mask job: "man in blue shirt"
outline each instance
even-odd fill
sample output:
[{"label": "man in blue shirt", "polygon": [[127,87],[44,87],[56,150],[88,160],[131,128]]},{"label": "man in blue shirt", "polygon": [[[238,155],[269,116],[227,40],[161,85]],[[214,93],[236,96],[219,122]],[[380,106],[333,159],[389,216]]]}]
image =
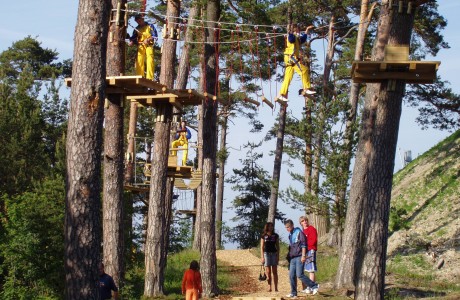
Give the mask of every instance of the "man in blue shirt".
[{"label": "man in blue shirt", "polygon": [[112,290],[114,291],[113,298],[113,299],[117,300],[118,298],[118,289],[113,279],[110,275],[106,274],[104,270],[104,264],[100,262],[99,267],[99,290],[100,298],[101,300],[112,299]]},{"label": "man in blue shirt", "polygon": [[304,273],[304,264],[306,260],[307,244],[305,235],[301,229],[297,227],[294,228],[293,221],[288,219],[284,222],[286,230],[289,232],[289,251],[288,255],[290,262],[289,269],[289,273],[291,289],[291,293],[285,297],[290,298],[297,298],[297,278],[301,280],[303,284],[308,288],[301,292],[310,293],[310,289],[313,295],[318,294],[319,285],[315,282],[309,279]]}]

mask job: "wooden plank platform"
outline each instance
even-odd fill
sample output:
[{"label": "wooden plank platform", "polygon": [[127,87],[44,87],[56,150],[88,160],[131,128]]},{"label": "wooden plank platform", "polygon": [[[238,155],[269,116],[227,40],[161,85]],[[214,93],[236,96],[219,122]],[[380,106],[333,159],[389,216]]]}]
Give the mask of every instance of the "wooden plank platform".
[{"label": "wooden plank platform", "polygon": [[[106,78],[106,94],[123,94],[127,95],[129,94],[134,95],[138,94],[145,95],[151,95],[153,94],[167,92],[168,90],[165,86],[159,83],[152,80],[147,79],[141,76],[110,76]],[[65,81],[67,87],[71,87],[72,83],[72,78],[66,78]]]},{"label": "wooden plank platform", "polygon": [[192,209],[194,210],[177,210],[176,213],[177,214],[194,215],[196,215],[196,209]]},{"label": "wooden plank platform", "polygon": [[167,171],[167,176],[170,177],[179,178],[183,178],[188,179],[192,177],[192,167],[190,166],[168,166]]},{"label": "wooden plank platform", "polygon": [[354,61],[352,65],[352,76],[353,82],[360,83],[378,83],[387,80],[401,80],[407,83],[411,83],[426,84],[433,83],[436,78],[436,73],[441,62],[439,61],[398,61]]},{"label": "wooden plank platform", "polygon": [[148,185],[142,184],[144,185],[124,185],[124,189],[132,192],[136,192],[141,193],[148,192],[149,190],[149,185]]},{"label": "wooden plank platform", "polygon": [[[202,104],[202,101],[216,101],[224,104],[228,101],[208,93],[201,94],[192,89],[180,90],[169,89],[164,85],[152,80],[147,79],[141,76],[110,76],[106,78],[106,94],[124,94],[129,100],[137,102],[144,106],[154,106],[159,103],[163,103],[168,102],[180,109],[185,105],[198,105]],[[71,87],[72,83],[72,78],[66,78],[65,81],[67,87]]]}]

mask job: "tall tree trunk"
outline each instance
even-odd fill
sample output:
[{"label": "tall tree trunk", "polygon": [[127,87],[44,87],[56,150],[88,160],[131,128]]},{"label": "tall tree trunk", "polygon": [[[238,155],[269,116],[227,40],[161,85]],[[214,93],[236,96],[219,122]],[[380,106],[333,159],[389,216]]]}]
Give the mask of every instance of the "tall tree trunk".
[{"label": "tall tree trunk", "polygon": [[74,57],[70,108],[67,133],[66,150],[67,161],[65,227],[65,251],[66,299],[99,299],[98,284],[98,264],[100,260],[101,229],[100,218],[101,201],[100,194],[101,190],[100,181],[102,140],[103,106],[105,95],[105,91],[107,36],[110,6],[110,1],[80,0],[75,35]]},{"label": "tall tree trunk", "polygon": [[[353,277],[349,275],[354,273],[354,263],[356,259],[357,251],[356,244],[359,239],[360,230],[360,222],[357,221],[361,218],[361,209],[356,208],[349,202],[349,209],[356,210],[347,217],[348,231],[347,242],[353,244],[344,244],[341,237],[342,212],[345,208],[345,201],[347,188],[348,176],[343,176],[344,182],[335,203],[336,209],[336,214],[334,223],[337,227],[336,231],[339,236],[337,239],[340,249],[339,254],[339,265],[335,283],[335,288],[351,288],[354,286]],[[354,139],[356,122],[356,116],[359,97],[360,84],[352,82],[351,86],[349,102],[349,109],[347,113],[347,119],[344,140],[344,154],[343,152],[344,161],[341,172],[344,174],[348,174],[352,157],[353,155],[352,151],[354,143]],[[368,13],[368,6],[369,0],[362,0],[360,16],[360,24],[358,30],[357,42],[354,60],[362,60],[364,49],[365,34],[369,23],[365,23]],[[355,238],[349,235],[357,235]]]},{"label": "tall tree trunk", "polygon": [[[277,206],[277,202],[279,189],[279,185],[281,169],[285,130],[287,109],[286,106],[281,106],[280,108],[278,124],[277,139],[275,152],[274,167],[272,177],[270,198],[269,209],[267,218],[267,222],[271,222],[275,225],[275,218]],[[288,0],[288,6],[287,19],[289,26],[293,23],[292,10],[292,1]]]},{"label": "tall tree trunk", "polygon": [[[196,208],[196,215],[195,220],[194,233],[192,247],[195,250],[200,250],[201,246],[201,225],[200,227],[201,222],[202,202],[202,193],[204,182],[195,190]],[[197,145],[203,147],[203,109],[203,105],[198,105],[198,116],[200,116],[198,123]],[[198,151],[198,159],[197,163],[198,165],[197,169],[203,170],[203,149],[202,147],[202,151]],[[200,79],[200,84],[203,88],[205,82],[204,77],[204,72]]]},{"label": "tall tree trunk", "polygon": [[[193,3],[193,4],[189,11],[189,17],[188,30],[186,31],[184,45],[181,52],[181,56],[179,62],[178,71],[175,84],[176,89],[187,89],[187,83],[190,71],[190,51],[193,45],[188,42],[193,40],[193,31],[191,26],[196,22],[192,21],[196,18],[198,10],[197,6],[196,8],[197,3]],[[196,201],[194,201],[194,206],[196,213],[193,219],[193,224],[195,224],[199,209],[197,207]],[[196,234],[194,234],[193,245],[193,249],[199,249],[199,245],[195,244],[200,240],[196,238]],[[196,190],[194,192],[194,198],[196,199],[197,190],[201,190],[201,186]],[[200,135],[198,133],[197,138],[197,146],[201,145],[198,140]],[[192,232],[196,232],[195,231],[198,226],[192,228]],[[201,164],[199,164],[198,170],[201,168]],[[198,151],[199,154],[202,151]],[[199,123],[202,121],[200,119]]]},{"label": "tall tree trunk", "polygon": [[[328,35],[329,36],[323,76],[323,98],[320,104],[317,121],[316,135],[314,153],[314,161],[312,171],[312,186],[311,190],[314,201],[313,205],[310,210],[307,209],[309,213],[309,219],[313,219],[317,220],[314,224],[319,233],[324,234],[327,232],[327,226],[328,210],[325,211],[319,204],[320,176],[322,165],[321,161],[323,150],[323,137],[325,130],[329,100],[331,96],[329,92],[330,75],[332,70],[334,54],[334,29],[335,17],[331,16]],[[326,219],[319,221],[319,220],[324,218]]]},{"label": "tall tree trunk", "polygon": [[[166,208],[165,215],[165,228],[166,228],[164,236],[163,234],[164,242],[164,246],[165,250],[163,252],[163,260],[165,263],[164,267],[166,268],[167,262],[168,249],[170,240],[170,234],[171,230],[170,230],[173,220],[173,213],[172,208],[174,200],[173,198],[174,192],[173,194],[174,186],[174,178],[168,177],[166,185],[165,208]],[[164,286],[164,275],[160,278],[162,278],[161,286]]]},{"label": "tall tree trunk", "polygon": [[193,3],[192,7],[190,8],[188,18],[189,18],[188,25],[188,30],[186,31],[184,45],[182,49],[181,56],[179,60],[178,72],[175,85],[175,89],[186,89],[187,85],[187,81],[189,76],[190,70],[190,64],[189,66],[190,58],[190,51],[193,44],[187,43],[193,40],[193,30],[194,20],[197,16],[198,8],[195,6],[199,4]]},{"label": "tall tree trunk", "polygon": [[304,171],[304,175],[305,195],[312,195],[312,167],[313,162],[312,139],[313,134],[312,113],[312,109],[314,105],[313,100],[305,96],[305,121],[307,125],[307,130],[305,138],[305,151],[304,164],[305,162]]},{"label": "tall tree trunk", "polygon": [[[118,287],[123,280],[124,274],[124,258],[123,203],[123,109],[123,104],[124,96],[120,94],[107,94],[108,104],[105,113],[104,150],[104,169],[103,192],[103,257],[107,273],[111,275]],[[117,76],[124,73],[125,68],[124,64],[125,58],[125,44],[126,28],[124,22],[123,14],[117,14],[116,8],[121,9],[125,8],[126,1],[112,0],[112,6],[111,21],[109,31],[109,39],[107,45],[107,76]]]},{"label": "tall tree trunk", "polygon": [[[205,297],[211,297],[219,293],[217,283],[217,265],[215,235],[215,227],[216,177],[217,127],[217,103],[211,100],[203,104],[203,169],[201,218],[200,222],[201,232],[201,270],[203,285],[203,293]],[[216,59],[216,50],[213,43],[215,40],[215,31],[211,29],[218,27],[216,23],[220,16],[220,0],[209,0],[207,3],[207,20],[210,21],[206,26],[211,28],[207,30],[204,58],[204,70],[201,71],[206,80],[205,92],[206,91],[217,96],[217,82],[216,77],[218,70],[218,62]]]},{"label": "tall tree trunk", "polygon": [[128,130],[128,142],[127,151],[125,157],[125,164],[126,162],[124,183],[128,185],[134,183],[134,167],[135,167],[134,163],[136,158],[135,141],[136,130],[138,110],[137,103],[132,101],[130,104],[130,110]]},{"label": "tall tree trunk", "polygon": [[[166,226],[166,219],[171,213],[171,208],[166,206],[167,166],[170,141],[170,134],[172,115],[172,105],[168,103],[160,103],[156,105],[157,117],[155,125],[154,147],[155,147],[152,164],[152,169],[149,202],[148,221],[148,225],[146,242],[145,263],[146,269],[144,289],[144,296],[149,297],[155,297],[163,295],[164,274],[166,263],[164,259],[166,256],[166,248],[164,235],[170,233]],[[163,49],[161,63],[160,83],[164,84],[169,88],[173,88],[174,78],[174,67],[176,47],[176,41],[170,38],[163,39]],[[180,4],[180,0],[168,0],[167,5],[168,26],[167,32],[171,32],[175,21],[179,14]]]},{"label": "tall tree trunk", "polygon": [[[357,162],[366,161],[367,165],[366,175],[358,172],[355,177],[358,182],[357,190],[365,192],[360,196],[364,202],[363,229],[362,236],[367,238],[361,240],[362,255],[357,259],[359,263],[357,267],[358,274],[356,290],[356,299],[384,299],[384,288],[385,268],[388,233],[389,214],[394,164],[403,96],[405,92],[405,81],[396,81],[395,88],[390,90],[388,82],[384,82],[377,88],[370,86],[366,92],[365,110],[376,114],[364,113],[362,123],[371,128],[362,128],[366,135],[361,135],[356,160]],[[377,42],[373,56],[377,60],[381,60],[384,56],[384,46],[389,45],[409,45],[411,38],[414,23],[415,9],[410,13],[399,13],[395,9],[390,10],[386,0],[381,7],[377,38]],[[408,1],[404,1],[407,8]]]},{"label": "tall tree trunk", "polygon": [[279,114],[278,123],[277,137],[275,153],[274,165],[271,183],[271,190],[269,208],[267,222],[271,222],[275,225],[275,218],[277,207],[278,194],[282,160],[283,148],[286,120],[287,109],[286,106],[281,105]]},{"label": "tall tree trunk", "polygon": [[[333,28],[335,20],[335,16],[331,16],[328,34],[329,36],[323,76],[323,98],[320,104],[317,120],[317,126],[315,143],[313,168],[312,177],[312,192],[314,197],[318,200],[319,194],[319,179],[321,171],[321,160],[323,148],[323,137],[327,115],[327,104],[330,97],[328,87],[333,64],[334,52],[334,32]],[[313,213],[319,213],[319,207],[316,207],[313,211]]]},{"label": "tall tree trunk", "polygon": [[[226,145],[228,124],[228,117],[229,119],[228,110],[230,104],[226,104],[221,110],[220,127],[220,147],[218,161],[219,161],[218,180],[217,198],[216,205],[216,245],[219,249],[223,248],[222,239],[223,213],[224,192],[225,176],[225,166],[228,156]],[[226,80],[226,85],[228,86],[230,80]]]},{"label": "tall tree trunk", "polygon": [[[350,91],[349,106],[347,113],[347,117],[344,138],[344,150],[342,154],[343,160],[341,167],[341,172],[343,181],[341,184],[341,189],[338,194],[335,205],[337,210],[335,223],[339,226],[337,232],[339,235],[343,229],[341,225],[343,222],[343,217],[346,205],[346,195],[348,184],[350,166],[353,155],[353,148],[356,143],[356,116],[358,107],[359,95],[361,84],[352,82]],[[354,60],[362,60],[364,49],[365,33],[366,35],[373,9],[377,3],[375,1],[370,11],[368,8],[369,0],[362,0],[360,18],[360,22],[358,30]],[[342,238],[337,238],[338,246],[341,247]]]},{"label": "tall tree trunk", "polygon": [[[192,245],[192,249],[196,250],[200,250],[201,246],[201,222],[202,200],[202,194],[203,184],[197,188],[195,192],[196,206],[196,213],[194,227],[193,241]],[[199,117],[198,123],[197,140],[197,145],[203,147],[203,105],[199,105],[197,114]],[[206,80],[205,76],[205,72],[201,69],[201,74],[200,81],[199,85],[202,92],[204,92],[206,88],[205,84]],[[198,151],[197,166],[198,169],[203,170],[203,149],[202,151]],[[204,61],[204,57],[200,57],[202,63]],[[201,14],[201,18],[204,18],[202,10]],[[203,39],[204,42],[204,36]]]}]

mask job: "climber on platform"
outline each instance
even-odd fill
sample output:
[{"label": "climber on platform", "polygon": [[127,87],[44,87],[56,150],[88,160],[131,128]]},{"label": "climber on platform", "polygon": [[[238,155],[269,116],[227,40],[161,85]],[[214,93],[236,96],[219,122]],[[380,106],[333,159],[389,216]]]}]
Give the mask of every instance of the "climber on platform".
[{"label": "climber on platform", "polygon": [[317,93],[313,90],[311,90],[311,86],[308,67],[302,64],[300,57],[300,46],[306,42],[309,29],[314,28],[313,24],[307,27],[304,33],[300,33],[300,27],[296,24],[288,26],[288,33],[284,55],[284,61],[286,66],[284,80],[281,87],[280,94],[276,100],[278,102],[284,105],[288,103],[288,89],[293,77],[295,70],[301,77],[303,89],[299,89],[299,95],[307,96]]},{"label": "climber on platform", "polygon": [[[187,161],[188,153],[188,141],[191,137],[191,133],[189,129],[188,129],[186,125],[187,125],[186,121],[181,121],[181,125],[180,126],[177,130],[176,132],[175,139],[172,143],[172,145],[171,145],[173,149],[178,148],[180,145],[183,149],[182,164],[182,166],[185,166]],[[171,156],[176,156],[177,154],[177,150],[172,150],[171,152]]]},{"label": "climber on platform", "polygon": [[155,41],[158,37],[157,32],[153,24],[150,24],[144,21],[143,15],[137,14],[134,18],[138,25],[134,30],[132,35],[129,39],[129,46],[137,45],[138,47],[137,57],[135,65],[136,74],[147,78],[153,80],[155,67],[154,60],[154,51],[153,46]]}]

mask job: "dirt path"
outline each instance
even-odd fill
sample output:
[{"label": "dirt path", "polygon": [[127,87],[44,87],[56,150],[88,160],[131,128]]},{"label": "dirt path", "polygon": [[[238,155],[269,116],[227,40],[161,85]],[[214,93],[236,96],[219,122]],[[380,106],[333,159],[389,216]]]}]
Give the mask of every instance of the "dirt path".
[{"label": "dirt path", "polygon": [[237,289],[232,290],[232,296],[259,297],[273,297],[280,298],[290,293],[290,287],[287,266],[283,265],[278,266],[278,278],[279,276],[278,292],[275,292],[273,287],[272,292],[268,292],[268,286],[267,281],[260,281],[258,280],[261,263],[260,258],[257,257],[248,250],[217,250],[217,259],[229,266],[235,267],[235,272],[239,273],[239,277],[242,278],[240,283]]}]

